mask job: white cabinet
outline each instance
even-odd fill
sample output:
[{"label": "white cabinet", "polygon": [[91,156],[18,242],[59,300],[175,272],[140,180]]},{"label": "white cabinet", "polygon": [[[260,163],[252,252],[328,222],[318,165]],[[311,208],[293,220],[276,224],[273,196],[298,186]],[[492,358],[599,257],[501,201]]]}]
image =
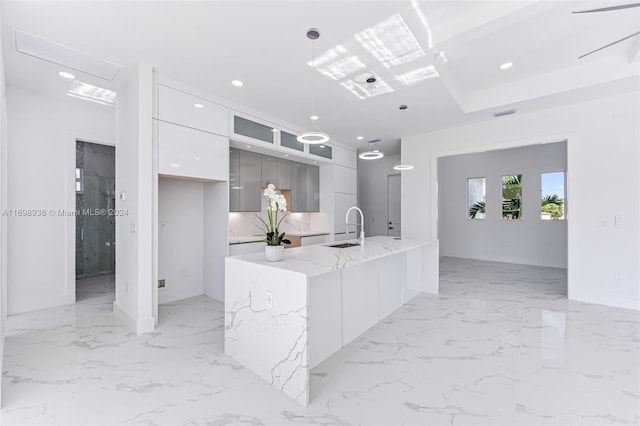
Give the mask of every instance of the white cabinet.
[{"label": "white cabinet", "polygon": [[339,165],[345,166],[353,169],[357,169],[357,159],[356,152],[350,150],[339,146],[334,145],[332,155],[334,164]]},{"label": "white cabinet", "polygon": [[228,159],[229,145],[228,138],[189,128],[159,121],[158,126],[158,171],[160,175],[191,178],[201,180],[226,181],[228,177],[228,170],[229,164]]},{"label": "white cabinet", "polygon": [[160,120],[202,130],[224,136],[229,136],[229,111],[226,107],[186,93],[161,84],[160,83],[158,91],[158,117]]},{"label": "white cabinet", "polygon": [[379,320],[379,297],[377,279],[378,270],[373,263],[342,269],[342,312],[343,332],[342,345],[346,345],[357,337],[376,324]]},{"label": "white cabinet", "polygon": [[325,244],[329,242],[329,235],[316,235],[312,236],[301,236],[301,246],[315,245],[320,244]]},{"label": "white cabinet", "polygon": [[[356,205],[357,202],[355,194],[335,193],[334,222],[334,229],[335,233],[343,233],[347,231],[345,220],[346,213],[349,208]],[[355,223],[358,216],[358,213],[354,211],[350,219],[350,223]],[[356,228],[353,224],[349,229],[355,239],[356,234],[354,233]]]},{"label": "white cabinet", "polygon": [[334,166],[335,192],[353,194],[357,194],[357,173],[356,169],[336,165]]}]

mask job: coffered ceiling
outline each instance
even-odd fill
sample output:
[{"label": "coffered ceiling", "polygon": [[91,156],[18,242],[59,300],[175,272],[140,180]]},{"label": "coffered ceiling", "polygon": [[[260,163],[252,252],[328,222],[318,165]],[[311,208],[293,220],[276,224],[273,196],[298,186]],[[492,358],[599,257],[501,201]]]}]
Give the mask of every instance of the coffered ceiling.
[{"label": "coffered ceiling", "polygon": [[[639,89],[638,36],[578,60],[579,56],[640,30],[640,8],[575,15],[572,11],[632,3],[616,1],[243,1],[4,1],[2,5],[3,51],[6,63],[7,83],[63,97],[71,84],[58,76],[59,66],[14,51],[14,29],[27,32],[125,68],[144,60],[159,72],[238,104],[246,105],[304,129],[310,126],[311,98],[315,101],[319,127],[338,140],[364,150],[366,142],[355,139],[383,138],[382,148],[394,152],[401,137],[493,118],[493,113],[513,109],[519,113]],[[113,82],[80,73],[78,79],[105,88],[113,88]],[[321,38],[312,44],[305,34],[311,26],[320,29]],[[241,88],[230,84],[234,78],[245,82]],[[365,83],[365,79],[375,75],[376,83]],[[508,62],[514,65],[504,70],[499,67]],[[407,110],[398,110],[401,104],[409,105]]]}]

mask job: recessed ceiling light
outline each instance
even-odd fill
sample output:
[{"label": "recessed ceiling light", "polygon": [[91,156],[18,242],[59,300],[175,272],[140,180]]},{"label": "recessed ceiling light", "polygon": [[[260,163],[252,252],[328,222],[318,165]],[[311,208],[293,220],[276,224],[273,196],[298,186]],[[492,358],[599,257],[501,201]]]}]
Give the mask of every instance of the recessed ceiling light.
[{"label": "recessed ceiling light", "polygon": [[365,138],[362,136],[357,136],[357,140],[362,140]]},{"label": "recessed ceiling light", "polygon": [[323,145],[318,146],[321,148],[325,148],[327,146]]},{"label": "recessed ceiling light", "polygon": [[243,86],[245,84],[242,81],[238,80],[233,80],[232,83],[234,86],[239,87]]},{"label": "recessed ceiling light", "polygon": [[72,74],[68,72],[62,71],[61,70],[58,74],[62,77],[68,79],[75,79],[75,75]]},{"label": "recessed ceiling light", "polygon": [[315,115],[310,116],[310,119],[313,120],[318,120],[319,118],[319,116]]},{"label": "recessed ceiling light", "polygon": [[312,162],[315,164],[317,164],[317,161]]},{"label": "recessed ceiling light", "polygon": [[251,148],[251,145],[246,145],[246,148]]},{"label": "recessed ceiling light", "polygon": [[283,156],[287,157],[290,155],[286,154]]},{"label": "recessed ceiling light", "polygon": [[198,109],[204,108],[204,105],[199,103],[195,103],[194,106],[196,108],[200,108]]},{"label": "recessed ceiling light", "polygon": [[278,132],[278,129],[274,128],[273,128],[270,130],[274,133]]},{"label": "recessed ceiling light", "polygon": [[511,68],[513,65],[513,63],[509,62],[507,62],[500,65],[500,69],[505,70]]}]

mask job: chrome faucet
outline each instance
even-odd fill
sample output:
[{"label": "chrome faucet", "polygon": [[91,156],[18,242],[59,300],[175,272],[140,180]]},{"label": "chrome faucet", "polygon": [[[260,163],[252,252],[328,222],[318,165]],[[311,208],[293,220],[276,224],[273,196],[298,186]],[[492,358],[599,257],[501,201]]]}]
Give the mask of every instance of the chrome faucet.
[{"label": "chrome faucet", "polygon": [[[364,245],[365,232],[364,231],[364,220],[363,213],[361,209],[355,206],[354,207],[350,207],[347,211],[345,218],[345,222],[347,226],[347,234],[349,233],[349,229],[348,226],[350,225],[348,220],[349,214],[352,210],[356,210],[360,213],[361,225],[361,232],[360,237],[361,245]],[[356,233],[357,231],[357,222],[355,223],[356,227]]]}]

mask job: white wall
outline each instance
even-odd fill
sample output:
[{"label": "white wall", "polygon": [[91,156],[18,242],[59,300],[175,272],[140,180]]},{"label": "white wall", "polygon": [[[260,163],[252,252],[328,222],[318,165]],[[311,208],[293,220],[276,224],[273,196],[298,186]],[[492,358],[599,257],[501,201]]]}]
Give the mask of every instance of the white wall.
[{"label": "white wall", "polygon": [[[413,173],[404,175],[402,185],[402,213],[403,235],[431,240],[437,238],[437,157],[443,156],[567,140],[568,169],[567,182],[567,198],[570,203],[568,227],[568,287],[570,299],[630,308],[640,310],[639,243],[640,192],[637,187],[639,181],[640,99],[638,91],[627,94],[526,114],[503,117],[472,125],[403,138],[402,143],[402,159],[415,165]],[[622,228],[613,227],[614,215],[621,215]],[[598,220],[605,220],[609,227],[602,229],[595,227]],[[615,202],[596,203],[593,199],[604,197]],[[616,270],[622,274],[622,279],[614,280]]]},{"label": "white wall", "polygon": [[[5,76],[4,57],[0,49],[0,212],[6,207],[7,195],[6,185],[7,183],[7,170],[6,147],[7,133],[5,83]],[[6,217],[0,215],[0,371],[3,371],[4,346],[5,332],[5,320],[7,313],[7,299],[6,295],[7,275],[7,257],[6,242],[7,222]],[[0,410],[2,407],[2,387],[0,382]],[[0,46],[2,46],[2,25],[0,21]],[[0,16],[2,16],[2,2],[0,2]]]},{"label": "white wall", "polygon": [[358,170],[357,174],[358,186],[358,206],[363,210],[365,223],[365,234],[367,237],[372,236],[387,235],[388,229],[388,176],[402,173],[392,169],[400,160],[400,155],[394,155],[386,156],[378,160],[358,160]]},{"label": "white wall", "polygon": [[118,78],[116,112],[116,191],[118,195],[115,208],[128,210],[128,216],[116,216],[116,298],[113,311],[137,333],[143,333],[154,329],[153,305],[154,300],[153,257],[153,141],[152,111],[153,107],[153,71],[150,66],[141,63],[137,67],[123,70]]},{"label": "white wall", "polygon": [[113,108],[76,99],[61,100],[23,89],[9,86],[7,90],[8,146],[7,185],[7,209],[45,209],[45,217],[8,217],[7,249],[8,313],[13,314],[71,303],[75,302],[75,216],[63,217],[49,214],[50,210],[64,209],[71,211],[75,209],[75,161],[76,139],[107,144],[115,144]]},{"label": "white wall", "polygon": [[229,212],[229,187],[228,182],[204,182],[204,290],[206,295],[222,302],[224,301],[225,273],[225,258],[230,253],[228,244],[229,238],[228,226]]},{"label": "white wall", "polygon": [[[453,156],[441,157],[438,164],[439,228],[440,251],[442,256],[447,256],[565,268],[567,264],[567,221],[541,220],[540,213],[541,188],[540,173],[545,172],[565,171],[567,162],[565,142]],[[501,209],[501,176],[522,174],[523,187],[522,220],[503,220]],[[467,178],[486,177],[486,195],[487,217],[482,220],[468,220],[467,191]]]},{"label": "white wall", "polygon": [[166,288],[158,288],[158,300],[161,304],[202,294],[204,293],[203,273],[204,247],[204,225],[203,221],[204,213],[204,200],[203,183],[189,180],[160,178],[158,186],[158,278],[166,280]]}]

